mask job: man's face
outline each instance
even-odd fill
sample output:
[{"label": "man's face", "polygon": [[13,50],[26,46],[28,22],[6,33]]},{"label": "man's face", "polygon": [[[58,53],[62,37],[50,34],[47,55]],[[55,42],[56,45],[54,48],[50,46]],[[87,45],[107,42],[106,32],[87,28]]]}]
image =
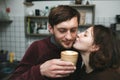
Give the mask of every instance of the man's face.
[{"label": "man's face", "polygon": [[58,24],[53,27],[55,28],[51,28],[50,31],[55,37],[56,42],[58,42],[58,44],[59,44],[63,47],[67,49],[72,47],[74,41],[75,41],[78,29],[78,26],[77,17],[74,17],[70,20],[68,20]]}]

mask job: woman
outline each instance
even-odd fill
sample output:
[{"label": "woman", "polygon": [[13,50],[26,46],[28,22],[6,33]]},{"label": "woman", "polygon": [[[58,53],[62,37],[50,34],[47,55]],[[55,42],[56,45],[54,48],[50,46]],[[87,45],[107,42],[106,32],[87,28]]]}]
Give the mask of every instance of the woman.
[{"label": "woman", "polygon": [[120,42],[118,38],[114,32],[108,28],[104,26],[100,25],[95,25],[90,27],[83,32],[78,34],[78,35],[74,44],[73,47],[79,51],[81,55],[83,60],[83,64],[80,76],[79,77],[80,80],[120,80],[120,48],[120,43],[117,42]]}]

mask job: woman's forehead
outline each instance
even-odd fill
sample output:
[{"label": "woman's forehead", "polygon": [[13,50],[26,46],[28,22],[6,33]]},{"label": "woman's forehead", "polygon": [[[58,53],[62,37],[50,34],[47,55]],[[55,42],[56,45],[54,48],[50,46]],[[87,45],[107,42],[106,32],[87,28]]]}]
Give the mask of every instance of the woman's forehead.
[{"label": "woman's forehead", "polygon": [[92,37],[93,35],[93,27],[92,26],[90,27],[86,30]]}]

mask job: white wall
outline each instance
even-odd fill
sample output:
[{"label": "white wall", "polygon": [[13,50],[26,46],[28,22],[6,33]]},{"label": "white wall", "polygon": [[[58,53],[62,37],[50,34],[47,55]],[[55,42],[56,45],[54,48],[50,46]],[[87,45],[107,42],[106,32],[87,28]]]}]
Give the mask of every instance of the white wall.
[{"label": "white wall", "polygon": [[[90,4],[95,4],[96,5],[95,10],[95,23],[98,24],[103,24],[107,26],[110,26],[111,23],[115,23],[115,16],[118,14],[120,14],[120,0],[90,0]],[[35,9],[37,9],[44,10],[45,8],[45,6],[49,6],[50,8],[57,5],[64,4],[68,4],[69,5],[70,4],[71,5],[75,3],[74,1],[34,1],[33,3],[35,4],[31,7],[25,7],[25,16],[29,11],[33,11],[34,13]],[[82,4],[85,4],[86,0],[83,0]]]},{"label": "white wall", "polygon": [[23,1],[25,0],[6,0],[7,2],[7,6],[11,8],[11,14],[9,15],[14,16],[24,16],[24,8]]},{"label": "white wall", "polygon": [[[62,4],[74,4],[74,1],[36,1],[32,2],[35,4],[31,7],[25,8],[27,7],[23,5],[24,0],[0,0],[0,11],[2,7],[6,7],[5,6],[4,2],[6,1],[6,6],[9,7],[10,7],[11,11],[10,15],[17,16],[24,16],[24,14],[28,8],[29,9],[33,10],[36,9],[43,9],[41,10],[45,9],[45,6],[53,7],[54,6]],[[90,0],[91,2],[89,3],[94,4],[96,5],[96,17],[115,17],[116,14],[120,14],[120,0]],[[86,0],[83,0],[83,4],[85,1]]]},{"label": "white wall", "polygon": [[[24,0],[0,0],[0,6],[5,7],[5,5],[2,3],[6,1],[6,6],[8,7],[10,7],[11,11],[9,15],[12,16],[23,16],[27,14],[28,12],[32,10],[33,11],[35,11],[35,9],[39,9],[44,10],[45,8],[45,6],[53,7],[54,6],[62,4],[74,4],[74,0],[72,1],[73,0],[67,1],[36,1],[32,2],[35,4],[31,7],[27,7],[24,5],[23,4]],[[114,20],[116,14],[120,14],[120,0],[90,0],[91,5],[92,4],[95,4],[96,6],[95,14],[96,18],[95,20],[97,21],[94,22],[98,22],[97,20],[99,19],[103,20],[104,19],[108,20],[110,19],[112,20],[108,23],[113,23],[115,22],[115,18]],[[83,4],[85,4],[85,1],[87,0],[83,0]],[[0,8],[1,10],[1,7]]]},{"label": "white wall", "polygon": [[[94,1],[91,0],[90,2],[91,4],[95,4],[96,6],[96,17],[100,16],[101,17],[115,17],[116,14],[120,14],[120,0],[92,0]],[[37,9],[43,9],[41,10],[45,9],[45,6],[53,7],[54,6],[62,4],[74,4],[74,1],[34,1],[33,4],[34,2],[34,6],[28,8],[32,10]],[[85,0],[83,2],[84,5]]]},{"label": "white wall", "polygon": [[116,1],[112,0],[108,0],[104,1],[105,0],[97,1],[97,0],[92,2],[95,4],[96,4],[96,17],[100,16],[103,17],[115,17],[116,14],[120,14],[120,0]]}]

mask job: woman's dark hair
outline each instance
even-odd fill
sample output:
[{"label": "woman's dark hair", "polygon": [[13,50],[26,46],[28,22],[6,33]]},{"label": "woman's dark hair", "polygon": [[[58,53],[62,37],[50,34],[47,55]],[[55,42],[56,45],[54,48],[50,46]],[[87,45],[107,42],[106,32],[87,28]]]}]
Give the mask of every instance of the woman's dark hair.
[{"label": "woman's dark hair", "polygon": [[50,17],[48,19],[49,23],[53,28],[55,24],[56,25],[64,21],[70,20],[71,18],[76,17],[77,17],[78,23],[79,25],[80,16],[79,12],[75,9],[69,6],[65,5],[59,5],[59,6],[52,8],[48,17]]},{"label": "woman's dark hair", "polygon": [[116,68],[120,67],[120,41],[117,36],[116,33],[109,28],[106,27],[102,25],[94,25],[93,27],[93,31],[94,43],[92,44],[95,44],[99,46],[99,50],[94,52],[92,52],[92,54],[90,56],[90,65],[93,69],[97,69],[99,70],[104,69],[109,67],[110,68]]}]

